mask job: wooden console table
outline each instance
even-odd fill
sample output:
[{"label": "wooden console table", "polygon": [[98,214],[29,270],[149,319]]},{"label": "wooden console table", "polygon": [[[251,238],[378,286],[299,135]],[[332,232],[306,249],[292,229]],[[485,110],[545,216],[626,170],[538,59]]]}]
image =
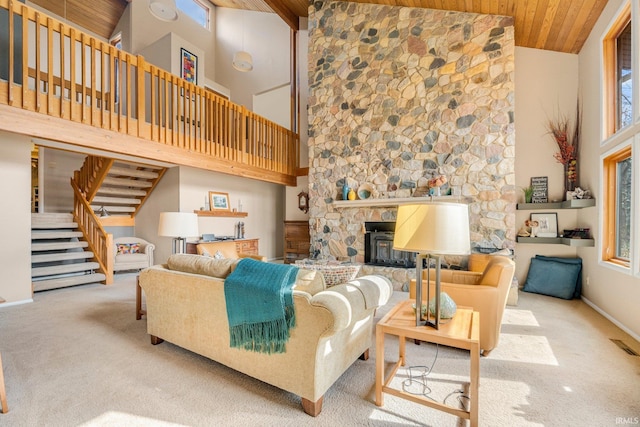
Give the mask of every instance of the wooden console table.
[{"label": "wooden console table", "polygon": [[[236,245],[236,252],[251,255],[259,255],[259,239],[233,239]],[[197,245],[200,243],[214,243],[212,242],[206,242],[201,241],[197,242],[187,242],[186,247],[186,254],[197,254]]]},{"label": "wooden console table", "polygon": [[[409,299],[398,304],[386,315],[379,322],[376,327],[376,368],[375,401],[377,406],[383,406],[383,392],[405,399],[470,420],[471,427],[478,427],[479,367],[480,350],[479,345],[479,313],[469,308],[459,306],[453,319],[446,323],[440,325],[440,329],[424,326],[416,326],[416,318],[412,305],[415,300]],[[470,380],[469,391],[470,411],[458,409],[425,397],[390,387],[391,382],[400,366],[405,366],[406,361],[405,356],[406,338],[429,342],[467,350],[470,352]],[[399,336],[399,358],[388,378],[384,378],[384,350],[385,334]]]}]

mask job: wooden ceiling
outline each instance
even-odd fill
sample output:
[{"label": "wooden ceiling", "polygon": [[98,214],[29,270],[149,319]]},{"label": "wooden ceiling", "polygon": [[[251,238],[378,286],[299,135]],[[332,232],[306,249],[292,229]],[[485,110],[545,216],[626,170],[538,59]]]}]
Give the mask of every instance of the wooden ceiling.
[{"label": "wooden ceiling", "polygon": [[[355,2],[411,7],[417,7],[477,13],[514,16],[516,45],[526,47],[569,53],[579,52],[608,0],[351,0]],[[82,27],[90,29],[104,38],[109,38],[121,16],[129,0],[30,0],[34,3],[57,14]],[[215,6],[276,13],[291,27],[297,28],[298,17],[308,17],[309,0],[209,0]]]}]

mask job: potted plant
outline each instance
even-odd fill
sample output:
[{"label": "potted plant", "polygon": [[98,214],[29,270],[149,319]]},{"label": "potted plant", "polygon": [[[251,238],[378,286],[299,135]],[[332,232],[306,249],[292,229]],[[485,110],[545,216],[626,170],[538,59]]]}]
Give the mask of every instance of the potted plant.
[{"label": "potted plant", "polygon": [[533,186],[529,185],[531,186],[525,187],[523,187],[522,190],[524,194],[525,203],[530,203],[532,202],[533,190],[534,192]]}]

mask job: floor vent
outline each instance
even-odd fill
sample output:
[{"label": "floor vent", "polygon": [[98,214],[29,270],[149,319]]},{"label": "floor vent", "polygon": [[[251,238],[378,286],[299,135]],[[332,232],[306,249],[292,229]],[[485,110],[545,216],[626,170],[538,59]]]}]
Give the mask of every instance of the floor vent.
[{"label": "floor vent", "polygon": [[610,339],[611,341],[624,351],[630,355],[635,356],[640,356],[640,355],[621,340],[617,339]]}]

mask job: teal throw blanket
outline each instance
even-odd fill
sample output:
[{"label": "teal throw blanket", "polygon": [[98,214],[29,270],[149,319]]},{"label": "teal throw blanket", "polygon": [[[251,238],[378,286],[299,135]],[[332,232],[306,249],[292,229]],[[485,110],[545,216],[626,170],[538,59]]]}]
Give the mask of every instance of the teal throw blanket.
[{"label": "teal throw blanket", "polygon": [[268,263],[246,258],[238,262],[236,269],[225,279],[224,286],[227,313],[230,332],[230,346],[263,353],[284,353],[286,343],[290,336],[290,328],[295,327],[295,314],[293,302],[292,288],[296,279],[298,268],[290,265]]}]

